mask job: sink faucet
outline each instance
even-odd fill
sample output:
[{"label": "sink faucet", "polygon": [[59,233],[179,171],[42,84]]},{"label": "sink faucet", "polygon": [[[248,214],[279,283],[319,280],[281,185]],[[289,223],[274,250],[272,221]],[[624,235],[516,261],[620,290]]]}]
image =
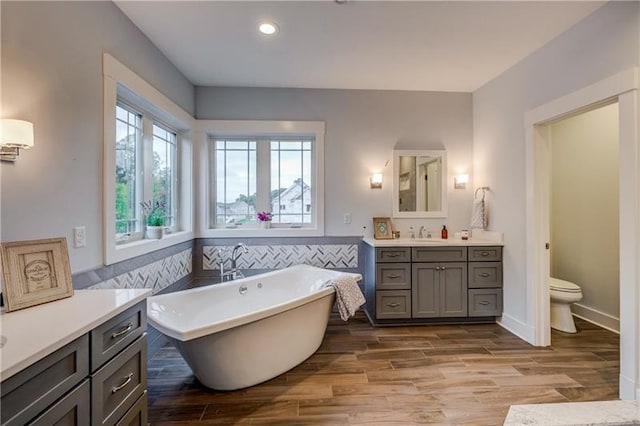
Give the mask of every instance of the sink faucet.
[{"label": "sink faucet", "polygon": [[419,230],[418,237],[420,239],[424,238],[423,232],[425,229],[424,225],[423,227],[422,225]]},{"label": "sink faucet", "polygon": [[221,271],[222,282],[227,281],[233,280],[244,277],[241,271],[238,270],[237,265],[237,261],[242,254],[248,254],[248,249],[246,245],[242,243],[238,243],[231,251],[230,263],[230,267],[228,271]]}]

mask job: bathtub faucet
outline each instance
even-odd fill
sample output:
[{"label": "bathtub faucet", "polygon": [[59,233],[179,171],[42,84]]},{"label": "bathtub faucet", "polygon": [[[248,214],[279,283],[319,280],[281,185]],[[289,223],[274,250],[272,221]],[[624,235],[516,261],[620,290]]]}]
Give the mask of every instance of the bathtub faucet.
[{"label": "bathtub faucet", "polygon": [[242,243],[238,243],[233,249],[231,253],[230,264],[229,270],[222,273],[222,281],[234,280],[238,278],[242,278],[243,274],[238,270],[237,265],[237,261],[243,253],[246,254],[248,253],[248,249],[246,245]]}]

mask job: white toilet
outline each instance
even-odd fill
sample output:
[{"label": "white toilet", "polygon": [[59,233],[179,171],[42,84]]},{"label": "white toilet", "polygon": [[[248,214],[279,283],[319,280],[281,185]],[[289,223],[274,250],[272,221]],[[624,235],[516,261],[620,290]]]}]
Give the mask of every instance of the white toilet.
[{"label": "white toilet", "polygon": [[564,332],[573,333],[577,332],[570,308],[570,303],[574,303],[580,301],[583,296],[580,287],[575,283],[551,277],[549,279],[550,301],[550,310],[551,328]]}]

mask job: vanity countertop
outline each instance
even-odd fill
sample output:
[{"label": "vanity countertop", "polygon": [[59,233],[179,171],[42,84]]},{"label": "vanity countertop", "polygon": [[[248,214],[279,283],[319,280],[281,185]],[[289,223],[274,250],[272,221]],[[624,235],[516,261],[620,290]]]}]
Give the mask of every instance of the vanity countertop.
[{"label": "vanity countertop", "polygon": [[103,322],[143,300],[151,294],[151,289],[105,289],[103,290],[76,290],[72,297],[8,313],[3,310],[0,315],[0,331],[4,344],[0,349],[0,383],[32,364],[88,332]]},{"label": "vanity countertop", "polygon": [[382,239],[378,240],[371,238],[363,238],[363,241],[367,244],[373,247],[423,247],[466,246],[503,246],[503,242],[491,239],[479,238],[471,238],[467,240],[457,239],[452,238],[443,240],[444,239],[412,239],[408,238],[390,239]]}]

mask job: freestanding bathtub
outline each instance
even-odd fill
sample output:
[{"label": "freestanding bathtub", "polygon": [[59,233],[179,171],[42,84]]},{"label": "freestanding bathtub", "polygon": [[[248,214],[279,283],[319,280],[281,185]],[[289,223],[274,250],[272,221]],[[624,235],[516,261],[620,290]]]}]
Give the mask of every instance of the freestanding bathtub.
[{"label": "freestanding bathtub", "polygon": [[[220,390],[233,390],[247,387],[266,381],[287,371],[304,361],[318,349],[323,339],[335,296],[335,290],[331,287],[322,287],[327,281],[344,273],[303,265],[298,265],[289,268],[224,283],[150,297],[147,302],[148,320],[151,325],[171,338],[199,381],[209,388]],[[350,274],[359,280],[363,277],[359,274]]]}]

